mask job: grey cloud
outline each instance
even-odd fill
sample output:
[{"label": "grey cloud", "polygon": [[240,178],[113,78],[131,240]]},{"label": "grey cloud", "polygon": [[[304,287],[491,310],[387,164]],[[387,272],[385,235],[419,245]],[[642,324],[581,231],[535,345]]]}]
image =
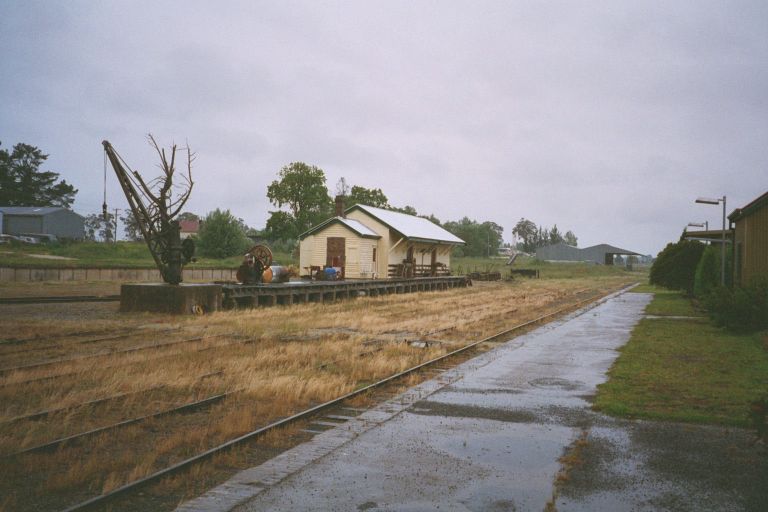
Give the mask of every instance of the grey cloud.
[{"label": "grey cloud", "polygon": [[[692,204],[696,195],[727,195],[734,208],[765,191],[768,137],[768,5],[762,2],[399,2],[161,2],[11,2],[0,5],[0,42],[5,51],[0,63],[0,138],[5,146],[22,140],[39,146],[52,155],[48,164],[81,189],[76,206],[87,212],[100,203],[101,139],[109,138],[133,167],[149,171],[155,163],[143,135],[151,130],[163,144],[188,141],[198,153],[197,186],[190,207],[202,212],[225,206],[254,225],[263,225],[267,214],[266,187],[283,165],[300,159],[325,168],[331,189],[341,175],[354,184],[382,188],[394,204],[408,204],[446,220],[465,216],[502,223],[508,236],[519,217],[575,231],[583,244],[609,242],[643,252],[657,252],[691,220],[718,220],[719,212]],[[121,204],[120,191],[110,190],[109,203]]]}]

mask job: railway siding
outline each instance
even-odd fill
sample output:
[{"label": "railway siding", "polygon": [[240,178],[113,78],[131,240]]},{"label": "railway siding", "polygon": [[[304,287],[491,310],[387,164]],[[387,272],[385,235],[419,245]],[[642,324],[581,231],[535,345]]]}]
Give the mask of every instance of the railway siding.
[{"label": "railway siding", "polygon": [[[171,485],[173,492],[162,491],[157,497],[198,491],[183,490],[190,475],[220,473],[240,466],[243,452],[258,457],[283,430],[280,426],[300,422],[288,430],[300,434],[306,421],[301,410],[404,371],[425,372],[415,380],[442,374],[452,363],[420,364],[468,344],[466,340],[505,330],[514,323],[524,327],[544,320],[534,315],[557,315],[623,283],[619,280],[574,285],[542,281],[535,283],[484,283],[439,294],[392,291],[378,298],[364,298],[346,304],[326,302],[291,308],[275,308],[267,316],[257,310],[218,313],[202,317],[128,316],[124,319],[137,327],[137,336],[145,336],[144,327],[164,328],[156,339],[162,345],[183,338],[217,335],[223,338],[205,347],[185,342],[157,353],[145,350],[132,354],[114,354],[114,359],[89,358],[79,361],[61,361],[62,349],[71,357],[100,351],[102,343],[121,351],[146,344],[133,339],[114,339],[126,332],[124,321],[97,324],[112,327],[103,332],[93,324],[81,324],[72,332],[79,336],[48,341],[44,329],[29,329],[22,334],[31,341],[7,346],[20,363],[32,364],[59,358],[54,364],[5,374],[0,380],[13,385],[0,388],[5,403],[5,426],[22,430],[31,425],[30,435],[20,438],[19,447],[33,447],[82,432],[140,418],[191,401],[193,375],[218,375],[198,398],[246,387],[244,397],[224,400],[203,411],[134,423],[92,436],[93,441],[60,443],[57,449],[21,455],[21,464],[8,466],[10,479],[0,490],[15,495],[9,506],[17,510],[55,510],[79,502],[100,509],[112,490],[124,488],[129,503],[137,499],[136,489],[149,486],[140,501]],[[314,410],[302,436],[351,421],[349,411]],[[143,397],[120,399],[120,395],[161,383],[169,386],[152,395],[152,409],[139,407]],[[86,349],[82,334],[96,335],[92,349]],[[37,419],[15,420],[15,416],[42,414]],[[19,394],[30,394],[33,401],[17,402]],[[121,403],[127,403],[122,419],[117,414]],[[179,333],[164,332],[169,322]],[[68,422],[68,429],[53,428],[60,422]],[[116,396],[115,404],[98,402]],[[4,453],[20,451],[7,444]],[[157,507],[151,509],[168,510],[168,503]],[[99,463],[106,455],[111,464]],[[52,345],[44,350],[38,342]],[[39,381],[17,382],[35,377]],[[199,461],[212,461],[197,468]],[[461,357],[474,353],[471,347]],[[23,364],[6,364],[5,369]],[[352,404],[365,403],[363,397]],[[62,307],[52,304],[40,308]],[[288,423],[276,421],[288,417]]]},{"label": "railway siding", "polygon": [[[497,355],[490,351],[468,360],[452,368],[441,368],[438,376],[421,383],[361,414],[315,436],[309,441],[287,451],[261,465],[240,472],[223,484],[198,497],[179,506],[175,512],[227,512],[244,503],[295,473],[353,440],[362,434],[389,420],[440,390],[458,381],[468,374],[494,361]],[[624,291],[581,302],[589,304],[575,314],[582,314]],[[509,330],[477,342],[477,344],[502,338],[514,330]],[[557,316],[565,311],[559,311],[547,317]],[[429,365],[446,359],[442,357]],[[531,324],[538,323],[546,318],[541,318]],[[325,415],[331,419],[337,415]],[[509,344],[504,350],[510,350]],[[511,349],[517,348],[512,344]]]}]

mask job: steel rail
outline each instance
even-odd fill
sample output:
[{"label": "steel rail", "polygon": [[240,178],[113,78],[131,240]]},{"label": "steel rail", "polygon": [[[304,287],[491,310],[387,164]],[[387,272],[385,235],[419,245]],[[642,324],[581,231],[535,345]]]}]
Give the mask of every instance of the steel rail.
[{"label": "steel rail", "polygon": [[[51,415],[66,411],[100,404],[126,397],[150,392],[167,387],[169,386],[164,384],[125,393],[121,393],[102,398],[74,404],[67,406],[35,412],[0,421],[0,425],[5,425],[25,421],[41,419]],[[202,380],[217,375],[224,374],[223,370],[204,374],[198,377],[197,380]]]},{"label": "steel rail", "polygon": [[[605,294],[599,294],[505,330],[398,373],[364,387],[282,419],[243,435],[175,464],[108,492],[67,508],[61,512],[82,512],[98,507],[139,488],[184,470],[193,465],[207,460],[217,454],[275,429],[286,426],[296,421],[310,417],[324,410],[338,405],[350,399],[368,392],[442,361],[472,349],[481,344],[493,341],[517,331],[573,310],[578,310],[583,304],[590,302],[597,306],[603,298],[622,293],[638,283],[635,283]],[[584,308],[585,312],[592,308]]]},{"label": "steel rail", "polygon": [[16,371],[25,371],[58,364],[64,364],[102,357],[127,354],[146,350],[159,349],[180,344],[196,342],[211,339],[223,337],[224,333],[207,336],[202,336],[169,342],[163,343],[156,343],[151,345],[130,347],[125,349],[93,354],[87,354],[70,358],[62,358],[24,365],[13,367],[0,368],[0,376]]},{"label": "steel rail", "polygon": [[[72,342],[72,345],[82,345],[98,343],[105,341],[113,341],[119,339],[127,338],[133,336],[139,336],[146,333],[141,333],[137,334],[135,329],[123,333]],[[48,350],[54,350],[58,348],[67,348],[63,345],[57,343],[52,345],[31,347],[2,353],[3,356]],[[21,344],[31,341],[50,341],[51,338],[43,340],[34,338],[12,342],[5,342],[10,345]],[[172,328],[153,331],[150,334],[161,334],[181,330],[178,328]],[[54,340],[66,337],[73,337],[79,334],[71,334],[52,338]]]},{"label": "steel rail", "polygon": [[5,425],[15,423],[22,421],[28,421],[41,419],[54,414],[79,408],[96,405],[118,399],[149,392],[167,386],[163,385],[158,385],[145,389],[116,394],[108,397],[88,401],[57,408],[45,410],[14,417],[9,419],[0,421],[0,425]]},{"label": "steel rail", "polygon": [[[8,382],[0,383],[0,388],[7,387],[16,386],[25,384],[38,383],[65,377],[75,376],[90,370],[89,368],[82,368],[77,370],[54,375],[30,379],[22,381]],[[248,343],[252,340],[248,339],[247,340],[222,344],[218,345],[204,347],[188,352],[167,354],[161,355],[150,361],[155,361],[192,353],[196,354],[207,351],[239,345],[243,345]],[[146,361],[133,361],[125,363],[118,363],[102,366],[99,369],[113,368],[138,364]],[[212,337],[219,337],[228,336],[229,334],[213,335]]]},{"label": "steel rail", "polygon": [[50,450],[58,447],[65,443],[72,441],[81,440],[87,437],[139,423],[151,419],[155,419],[174,414],[192,411],[218,402],[235,393],[243,390],[237,390],[208,397],[204,399],[150,414],[126,420],[69,436],[9,454],[0,455],[0,458],[13,458],[31,453]]},{"label": "steel rail", "polygon": [[[45,338],[49,340],[52,339],[56,340],[59,339],[79,336],[102,335],[108,333],[109,331],[103,330],[77,331],[65,334],[58,334],[60,335]],[[9,345],[21,344],[29,342],[39,341],[42,338],[36,337],[30,337],[32,338],[14,339],[10,339],[0,340],[0,346],[8,344]],[[134,332],[135,330],[124,331],[127,332]]]}]

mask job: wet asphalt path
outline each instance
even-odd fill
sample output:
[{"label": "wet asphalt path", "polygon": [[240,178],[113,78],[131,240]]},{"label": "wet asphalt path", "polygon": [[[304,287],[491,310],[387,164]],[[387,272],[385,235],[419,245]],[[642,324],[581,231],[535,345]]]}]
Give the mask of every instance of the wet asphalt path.
[{"label": "wet asphalt path", "polygon": [[[259,467],[247,470],[224,486],[179,509],[187,512],[207,510],[268,511],[338,510],[343,511],[512,511],[543,510],[549,505],[559,510],[768,510],[755,507],[765,495],[766,467],[758,464],[758,472],[739,484],[739,476],[712,477],[710,467],[729,472],[744,458],[722,468],[708,456],[732,457],[734,444],[739,446],[737,453],[748,456],[744,431],[727,432],[719,429],[615,420],[591,411],[589,401],[613,361],[651,298],[650,294],[623,293],[594,308],[544,326],[465,363],[437,379],[413,388],[399,399],[367,413],[355,425],[335,428]],[[556,484],[562,454],[579,439],[587,440],[581,454],[584,463],[575,465],[567,479]],[[705,445],[697,457],[690,457],[690,448]],[[758,489],[744,499],[744,487]]]}]

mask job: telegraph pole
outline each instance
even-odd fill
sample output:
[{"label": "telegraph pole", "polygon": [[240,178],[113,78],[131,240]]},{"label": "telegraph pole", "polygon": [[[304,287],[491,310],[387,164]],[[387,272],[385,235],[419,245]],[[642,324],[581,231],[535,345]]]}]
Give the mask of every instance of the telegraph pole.
[{"label": "telegraph pole", "polygon": [[118,212],[123,210],[116,208],[113,210],[115,211],[114,215],[114,243],[116,243],[118,238]]}]

